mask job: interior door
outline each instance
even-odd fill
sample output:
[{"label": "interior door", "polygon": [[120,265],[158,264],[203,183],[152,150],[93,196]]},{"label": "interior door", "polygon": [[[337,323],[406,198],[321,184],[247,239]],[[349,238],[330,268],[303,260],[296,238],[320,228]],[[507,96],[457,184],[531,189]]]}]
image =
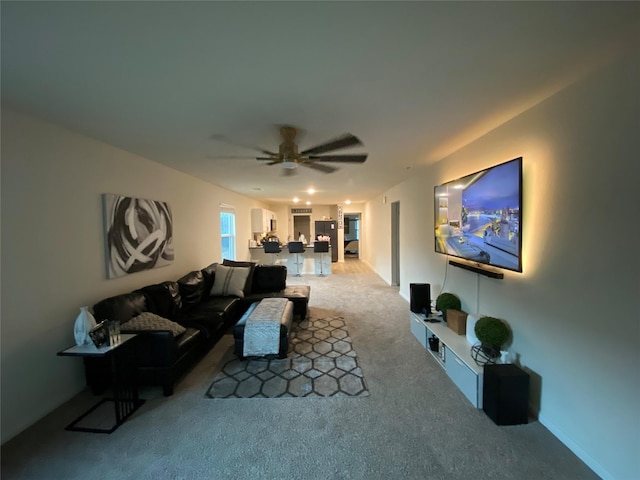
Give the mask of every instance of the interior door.
[{"label": "interior door", "polygon": [[400,227],[400,202],[398,201],[391,204],[391,277],[391,284],[395,286],[400,286],[400,235],[399,231]]}]

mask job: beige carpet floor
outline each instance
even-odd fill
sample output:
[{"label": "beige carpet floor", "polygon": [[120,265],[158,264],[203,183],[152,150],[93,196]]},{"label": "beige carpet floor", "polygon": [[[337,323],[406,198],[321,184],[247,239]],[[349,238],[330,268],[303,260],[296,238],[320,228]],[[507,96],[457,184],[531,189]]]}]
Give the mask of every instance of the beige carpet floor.
[{"label": "beige carpet floor", "polygon": [[173,397],[163,397],[159,387],[142,390],[146,402],[124,425],[111,435],[70,432],[63,428],[97,400],[89,392],[83,392],[1,447],[2,479],[237,479],[466,479],[569,480],[598,478],[577,458],[536,420],[524,426],[497,427],[481,410],[474,409],[441,368],[410,333],[408,303],[357,259],[357,264],[336,266],[334,275],[291,277],[288,282],[311,284],[311,308],[314,318],[342,316],[348,320],[348,328],[369,392],[367,397],[210,399],[205,396],[215,375],[223,368],[225,354],[232,348],[233,338],[229,333],[177,386]]}]

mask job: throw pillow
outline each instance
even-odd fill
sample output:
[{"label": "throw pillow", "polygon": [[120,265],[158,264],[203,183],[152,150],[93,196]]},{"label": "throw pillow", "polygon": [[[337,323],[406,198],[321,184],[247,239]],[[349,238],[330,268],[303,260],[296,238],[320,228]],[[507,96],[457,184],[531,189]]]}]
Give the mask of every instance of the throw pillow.
[{"label": "throw pillow", "polygon": [[121,331],[170,331],[173,335],[175,337],[186,332],[186,328],[177,323],[149,312],[142,312],[142,313],[121,324]]},{"label": "throw pillow", "polygon": [[249,267],[250,269],[246,284],[243,290],[244,290],[245,295],[249,295],[252,291],[254,272],[256,266],[256,262],[246,261],[237,261],[225,259],[224,258],[223,263],[224,266],[237,267]]},{"label": "throw pillow", "polygon": [[219,265],[217,267],[213,286],[210,293],[211,296],[236,296],[242,298],[245,296],[244,290],[250,270],[250,267],[230,267]]}]

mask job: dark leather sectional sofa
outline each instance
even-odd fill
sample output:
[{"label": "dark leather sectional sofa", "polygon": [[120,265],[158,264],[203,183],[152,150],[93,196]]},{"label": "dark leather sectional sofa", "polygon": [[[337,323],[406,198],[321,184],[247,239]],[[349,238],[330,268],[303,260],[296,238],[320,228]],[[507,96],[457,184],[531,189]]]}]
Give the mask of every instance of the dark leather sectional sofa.
[{"label": "dark leather sectional sofa", "polygon": [[[182,325],[187,330],[176,336],[168,330],[150,330],[130,332],[140,334],[133,340],[132,367],[138,384],[162,386],[164,395],[172,395],[175,382],[210,350],[227,330],[239,320],[252,303],[268,297],[286,297],[294,303],[294,316],[304,319],[307,314],[310,286],[286,286],[287,268],[282,265],[258,265],[247,263],[225,261],[225,265],[240,266],[249,266],[251,269],[242,298],[235,296],[210,296],[215,277],[216,263],[204,269],[190,272],[176,281],[168,281],[143,287],[135,291],[108,298],[96,303],[93,308],[95,320],[116,320],[120,322],[123,334],[128,332],[123,324],[143,312],[149,312]],[[109,382],[109,364],[102,358],[85,358],[85,370],[87,383],[95,393],[103,392]]]}]

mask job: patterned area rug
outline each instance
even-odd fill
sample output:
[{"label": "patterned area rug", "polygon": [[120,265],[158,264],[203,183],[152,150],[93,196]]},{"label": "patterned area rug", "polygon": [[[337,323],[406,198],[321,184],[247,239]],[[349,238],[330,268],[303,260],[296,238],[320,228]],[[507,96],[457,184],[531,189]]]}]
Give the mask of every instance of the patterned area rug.
[{"label": "patterned area rug", "polygon": [[343,317],[330,317],[318,319],[308,319],[298,323],[294,321],[291,327],[294,328],[287,359],[267,358],[257,358],[241,361],[235,357],[226,363],[221,372],[217,374],[207,393],[209,398],[257,398],[363,396],[369,395],[363,374],[359,366]]}]

